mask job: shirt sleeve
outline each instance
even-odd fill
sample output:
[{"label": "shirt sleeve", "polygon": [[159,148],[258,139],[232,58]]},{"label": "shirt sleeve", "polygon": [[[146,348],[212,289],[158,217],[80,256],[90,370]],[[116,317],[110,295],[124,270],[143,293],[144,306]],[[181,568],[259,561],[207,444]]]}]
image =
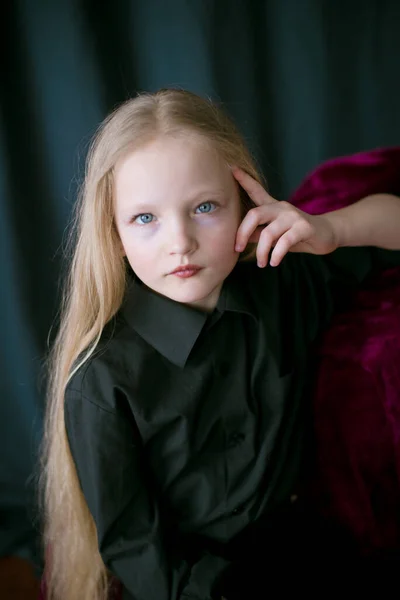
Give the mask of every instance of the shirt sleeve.
[{"label": "shirt sleeve", "polygon": [[387,250],[373,247],[348,247],[341,248],[330,254],[322,256],[314,257],[320,261],[319,268],[323,274],[324,280],[332,297],[332,310],[341,305],[344,300],[345,303],[348,292],[353,292],[364,283],[371,276],[389,268],[400,266],[400,251]]},{"label": "shirt sleeve", "polygon": [[69,390],[66,395],[65,406],[65,423],[70,447],[83,493],[96,525],[100,552],[106,567],[123,584],[123,600],[176,600],[180,599],[213,600],[212,589],[229,563],[223,559],[209,554],[188,558],[179,550],[179,538],[174,531],[168,531],[168,518],[163,519],[148,477],[138,434],[132,421],[126,412],[114,412],[98,405],[77,391]]},{"label": "shirt sleeve", "polygon": [[277,267],[275,276],[277,300],[274,305],[274,313],[279,314],[280,318],[276,319],[276,325],[282,338],[281,361],[287,353],[286,362],[290,361],[289,353],[295,357],[301,355],[305,344],[314,342],[321,332],[329,326],[334,312],[345,306],[352,294],[373,274],[391,267],[400,266],[400,252],[366,247],[348,247],[339,249],[328,255],[316,255],[305,253],[290,253],[285,256],[281,266]]}]

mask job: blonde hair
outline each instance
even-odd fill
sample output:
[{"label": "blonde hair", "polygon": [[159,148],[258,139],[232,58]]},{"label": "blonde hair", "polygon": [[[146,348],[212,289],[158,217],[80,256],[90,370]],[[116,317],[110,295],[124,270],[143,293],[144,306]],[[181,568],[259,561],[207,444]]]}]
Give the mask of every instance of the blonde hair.
[{"label": "blonde hair", "polygon": [[[44,532],[44,541],[49,559],[46,563],[47,598],[59,600],[104,600],[108,597],[110,578],[99,552],[95,524],[82,493],[69,446],[64,421],[64,399],[66,386],[72,376],[95,351],[104,327],[120,308],[126,288],[127,268],[121,253],[113,213],[113,169],[118,159],[161,135],[188,133],[200,135],[211,143],[228,164],[241,167],[256,179],[261,181],[254,162],[242,138],[228,117],[213,103],[187,91],[171,89],[151,94],[142,94],[120,106],[102,123],[91,145],[88,156],[85,180],[75,211],[69,245],[71,258],[63,293],[58,334],[48,360],[49,381],[42,455],[42,488]],[[252,201],[241,191],[244,212],[252,206]],[[241,256],[244,259],[254,256],[251,248]]]}]

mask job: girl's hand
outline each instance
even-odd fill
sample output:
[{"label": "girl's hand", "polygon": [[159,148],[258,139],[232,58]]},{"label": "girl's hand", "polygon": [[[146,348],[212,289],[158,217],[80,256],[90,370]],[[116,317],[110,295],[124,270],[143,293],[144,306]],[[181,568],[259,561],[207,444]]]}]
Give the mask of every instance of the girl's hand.
[{"label": "girl's hand", "polygon": [[265,267],[268,261],[269,252],[273,249],[270,260],[271,266],[278,266],[287,252],[305,252],[315,254],[328,254],[337,248],[334,230],[329,220],[322,215],[310,215],[298,209],[286,201],[278,201],[270,196],[262,186],[248,174],[242,170],[236,167],[232,169],[232,174],[257,206],[249,210],[239,227],[237,233],[235,250],[239,252],[243,251],[248,243],[258,243],[256,253],[258,267]]}]

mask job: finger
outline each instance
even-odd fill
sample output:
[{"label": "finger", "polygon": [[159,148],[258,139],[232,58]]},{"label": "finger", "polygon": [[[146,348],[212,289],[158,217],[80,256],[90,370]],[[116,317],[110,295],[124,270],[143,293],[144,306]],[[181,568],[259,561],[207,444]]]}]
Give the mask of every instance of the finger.
[{"label": "finger", "polygon": [[264,228],[259,237],[256,253],[258,267],[264,268],[267,264],[269,255],[273,246],[275,246],[277,242],[290,228],[290,223],[274,220],[271,224]]},{"label": "finger", "polygon": [[265,204],[277,202],[277,200],[270,196],[263,186],[247,173],[238,167],[232,168],[232,173],[235,178],[241,186],[247,193],[252,200],[259,206]]},{"label": "finger", "polygon": [[245,248],[253,234],[260,225],[264,225],[272,221],[276,217],[277,211],[274,205],[265,205],[265,206],[253,208],[246,215],[238,228],[236,236],[235,249],[236,251],[241,252]]},{"label": "finger", "polygon": [[255,230],[250,236],[248,240],[248,243],[252,243],[255,244],[259,242],[260,236],[262,232],[265,228],[267,226],[263,225],[259,225]]},{"label": "finger", "polygon": [[285,255],[299,244],[304,241],[305,237],[307,237],[305,229],[302,224],[298,223],[286,231],[277,241],[271,256],[270,261],[270,266],[278,266],[281,262]]}]

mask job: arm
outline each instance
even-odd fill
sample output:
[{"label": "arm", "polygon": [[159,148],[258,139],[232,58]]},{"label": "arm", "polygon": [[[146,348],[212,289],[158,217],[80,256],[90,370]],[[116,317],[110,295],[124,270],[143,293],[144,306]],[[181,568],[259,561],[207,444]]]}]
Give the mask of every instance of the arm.
[{"label": "arm", "polygon": [[68,390],[65,404],[65,420],[69,443],[83,493],[96,525],[99,549],[104,563],[124,586],[124,598],[133,598],[137,600],[176,600],[180,599],[211,600],[211,588],[228,563],[222,559],[209,555],[198,557],[194,564],[183,556],[179,548],[179,537],[176,531],[168,531],[152,488],[149,474],[146,470],[140,439],[133,422],[128,421],[129,407],[119,412],[98,404],[102,400],[95,397],[96,403],[90,398],[85,397],[78,391]]},{"label": "arm", "polygon": [[375,246],[380,248],[393,250],[400,249],[400,198],[389,194],[375,194],[362,199],[348,207],[320,215],[311,215],[302,211],[285,201],[278,201],[271,197],[262,186],[249,175],[240,169],[233,169],[233,175],[254,203],[254,207],[247,213],[239,227],[236,239],[236,251],[242,252],[249,242],[257,244],[256,256],[259,267],[266,267],[271,252],[270,262],[271,266],[278,266],[288,252],[299,252],[322,255],[331,253],[341,246]]},{"label": "arm", "polygon": [[400,198],[389,194],[375,194],[364,198],[350,206],[322,215],[333,229],[337,247],[348,246],[374,246],[387,249],[396,250],[400,249]]}]

